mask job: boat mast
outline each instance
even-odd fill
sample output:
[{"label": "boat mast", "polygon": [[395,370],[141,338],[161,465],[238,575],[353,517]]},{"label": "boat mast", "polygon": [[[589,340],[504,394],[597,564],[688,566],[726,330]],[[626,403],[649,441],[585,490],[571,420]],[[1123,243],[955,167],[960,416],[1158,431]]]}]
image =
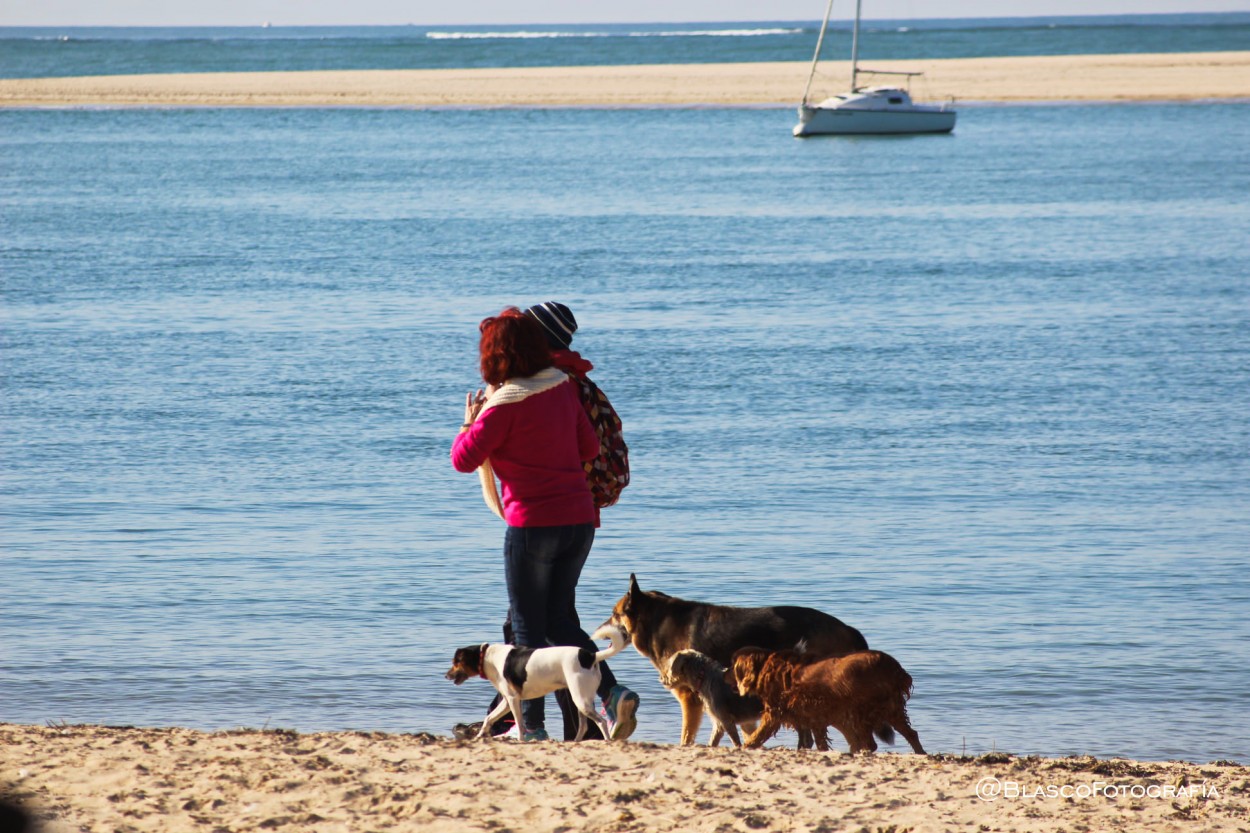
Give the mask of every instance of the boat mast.
[{"label": "boat mast", "polygon": [[858,70],[858,46],[862,0],[857,0],[854,26],[853,31],[852,53],[851,64],[851,83],[850,87],[852,94],[858,90],[857,80]]},{"label": "boat mast", "polygon": [[810,91],[817,68],[824,36],[828,25],[834,0],[828,0],[827,6],[817,43],[808,82],[805,88],[801,104],[801,107],[807,107]]}]

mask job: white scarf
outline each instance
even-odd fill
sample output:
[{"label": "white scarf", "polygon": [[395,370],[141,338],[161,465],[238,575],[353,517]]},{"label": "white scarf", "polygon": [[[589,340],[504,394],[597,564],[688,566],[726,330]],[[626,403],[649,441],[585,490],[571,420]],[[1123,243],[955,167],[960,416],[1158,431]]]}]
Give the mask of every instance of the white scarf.
[{"label": "white scarf", "polygon": [[[566,373],[553,366],[538,372],[533,376],[507,380],[489,396],[478,413],[478,418],[490,408],[502,405],[517,403],[531,396],[550,390],[570,379]],[[503,507],[492,466],[488,458],[478,469],[479,478],[481,482],[484,500],[489,508],[500,518],[504,519]]]}]

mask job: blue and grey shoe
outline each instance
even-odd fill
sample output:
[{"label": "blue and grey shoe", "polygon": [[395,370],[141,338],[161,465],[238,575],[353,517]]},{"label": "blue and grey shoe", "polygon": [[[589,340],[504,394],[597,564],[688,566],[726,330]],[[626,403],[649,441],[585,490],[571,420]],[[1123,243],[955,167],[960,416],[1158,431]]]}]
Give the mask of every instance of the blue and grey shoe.
[{"label": "blue and grey shoe", "polygon": [[631,690],[621,685],[617,685],[612,688],[601,712],[607,719],[611,741],[624,740],[630,737],[636,729],[637,725],[636,713],[640,702],[639,696]]},{"label": "blue and grey shoe", "polygon": [[[524,742],[529,742],[546,741],[550,739],[547,732],[543,727],[538,729],[528,730],[524,733]],[[500,736],[507,739],[515,740],[519,739],[519,733],[515,723],[508,732]]]}]

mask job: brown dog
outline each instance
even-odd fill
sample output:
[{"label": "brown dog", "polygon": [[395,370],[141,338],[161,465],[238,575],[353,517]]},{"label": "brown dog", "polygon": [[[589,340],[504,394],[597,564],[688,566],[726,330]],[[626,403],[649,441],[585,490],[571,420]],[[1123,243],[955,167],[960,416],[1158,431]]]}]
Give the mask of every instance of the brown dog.
[{"label": "brown dog", "polygon": [[[658,591],[643,591],[632,573],[629,590],[616,604],[609,622],[623,628],[639,653],[648,658],[662,675],[669,670],[673,657],[681,650],[692,649],[729,668],[734,652],[746,646],[758,646],[769,650],[794,649],[824,656],[849,653],[867,648],[867,642],[859,631],[834,617],[812,608],[788,606],[745,608],[716,605],[672,597]],[[702,719],[704,708],[699,692],[679,683],[672,690],[682,707],[681,744],[694,744]],[[811,747],[811,737],[800,733],[799,745]]]},{"label": "brown dog", "polygon": [[893,657],[878,651],[861,651],[839,657],[820,658],[791,651],[771,651],[748,647],[735,653],[733,667],[740,694],[758,696],[765,706],[759,728],[744,741],[746,748],[759,748],[783,726],[814,733],[819,750],[828,750],[827,726],[832,726],[844,735],[852,753],[877,750],[874,731],[887,743],[893,742],[893,730],[900,732],[917,754],[926,754],[907,716],[906,705],[912,691],[912,678]]}]

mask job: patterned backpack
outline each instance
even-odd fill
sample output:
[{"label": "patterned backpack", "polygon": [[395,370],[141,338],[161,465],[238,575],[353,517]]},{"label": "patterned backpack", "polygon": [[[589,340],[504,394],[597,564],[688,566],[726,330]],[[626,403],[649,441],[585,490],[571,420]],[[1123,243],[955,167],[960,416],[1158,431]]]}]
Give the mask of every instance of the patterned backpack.
[{"label": "patterned backpack", "polygon": [[628,456],[628,448],[623,438],[621,420],[603,391],[590,379],[570,374],[570,378],[577,385],[582,404],[600,441],[599,456],[584,463],[588,481],[596,507],[603,508],[615,504],[630,480]]}]

